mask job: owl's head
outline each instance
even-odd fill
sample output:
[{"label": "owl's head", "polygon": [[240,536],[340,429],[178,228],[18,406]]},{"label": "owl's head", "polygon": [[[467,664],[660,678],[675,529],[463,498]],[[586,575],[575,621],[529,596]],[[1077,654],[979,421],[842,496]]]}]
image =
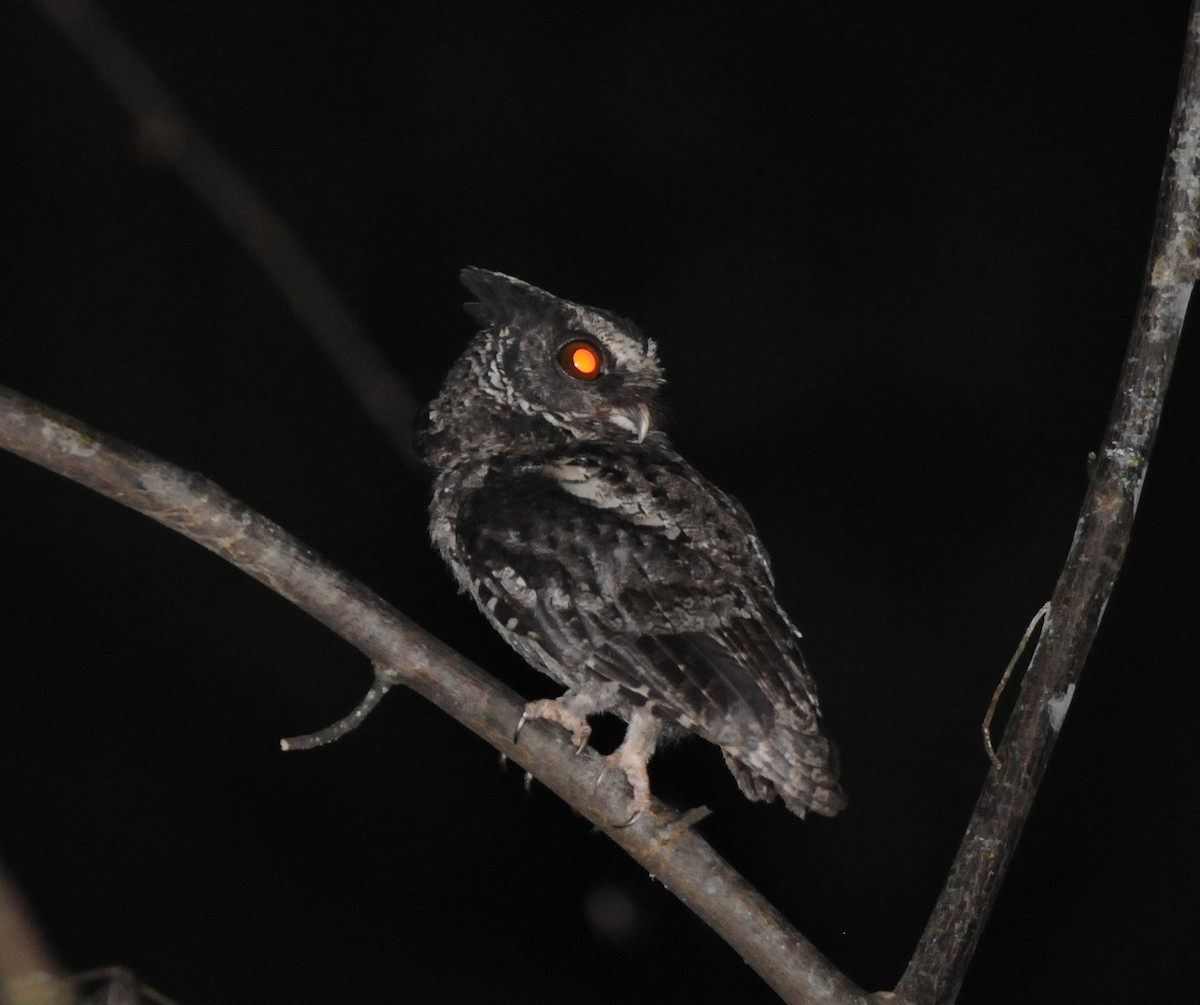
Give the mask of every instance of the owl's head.
[{"label": "owl's head", "polygon": [[544,439],[552,430],[584,440],[644,440],[654,427],[657,392],[663,380],[653,340],[646,337],[632,323],[609,312],[568,302],[513,277],[472,267],[462,271],[462,282],[478,300],[465,309],[485,327],[451,372],[430,413],[430,432],[424,439],[456,440],[455,451],[469,451],[489,435],[522,438],[522,434]]}]

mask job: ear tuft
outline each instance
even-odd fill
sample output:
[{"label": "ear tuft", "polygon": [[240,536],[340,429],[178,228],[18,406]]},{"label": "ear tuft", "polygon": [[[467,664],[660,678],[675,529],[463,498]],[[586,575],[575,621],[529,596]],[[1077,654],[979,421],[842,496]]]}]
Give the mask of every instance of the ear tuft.
[{"label": "ear tuft", "polygon": [[532,316],[543,315],[560,301],[548,293],[516,278],[492,271],[470,267],[462,270],[460,277],[463,284],[479,301],[463,305],[466,312],[483,325],[501,327],[511,323],[519,317],[528,319]]}]

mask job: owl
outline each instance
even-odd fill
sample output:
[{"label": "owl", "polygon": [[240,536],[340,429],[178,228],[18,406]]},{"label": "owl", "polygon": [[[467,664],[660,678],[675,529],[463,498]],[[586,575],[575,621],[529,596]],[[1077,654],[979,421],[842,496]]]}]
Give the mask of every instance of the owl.
[{"label": "owl", "polygon": [[435,474],[429,531],[437,549],[493,627],[530,664],[567,689],[561,697],[528,702],[516,730],[534,718],[561,724],[579,750],[589,741],[589,715],[613,712],[627,724],[624,739],[605,764],[624,773],[631,790],[629,823],[650,805],[648,762],[659,742],[687,731],[719,746],[742,792],[752,800],[781,799],[792,813],[834,815],[847,804],[838,782],[837,749],[824,733],[817,695],[799,647],[800,635],[776,600],[769,559],[743,506],[702,477],[676,450],[660,425],[659,396],[663,380],[655,343],[630,322],[609,312],[569,302],[509,276],[470,267],[461,279],[476,300],[465,308],[483,327],[454,365],[418,434],[418,447]]}]

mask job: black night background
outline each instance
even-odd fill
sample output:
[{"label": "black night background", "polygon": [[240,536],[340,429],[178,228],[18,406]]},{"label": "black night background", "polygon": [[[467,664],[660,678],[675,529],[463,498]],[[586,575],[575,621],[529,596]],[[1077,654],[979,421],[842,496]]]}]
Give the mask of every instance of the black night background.
[{"label": "black night background", "polygon": [[[709,805],[703,834],[850,977],[869,991],[893,986],[920,934],[987,768],[978,724],[1017,639],[1055,584],[1106,418],[1141,284],[1187,15],[1185,3],[606,5],[446,3],[113,3],[106,8],[198,124],[293,227],[393,365],[427,402],[473,332],[457,272],[477,264],[630,317],[660,342],[674,442],[702,472],[746,503],[773,558],[780,598],[800,627],[842,760],[850,809],[831,821],[744,801],[714,749],[696,741],[664,752],[650,766],[656,794],[677,806]],[[370,681],[367,660],[308,617],[191,542],[62,478],[0,453],[0,856],[69,968],[121,963],[179,1003],[773,1001],[775,996],[740,959],[609,841],[452,720],[410,693],[395,691],[363,728],[329,749],[281,754],[278,738],[317,729],[347,712]],[[556,693],[493,635],[427,545],[427,482],[406,468],[238,242],[143,142],[106,87],[34,3],[9,3],[1,20],[0,382],[220,483],[529,698]],[[1127,560],[1029,823],[961,996],[962,1003],[1189,1001],[1197,926],[1196,470],[1200,360],[1186,333]]]}]

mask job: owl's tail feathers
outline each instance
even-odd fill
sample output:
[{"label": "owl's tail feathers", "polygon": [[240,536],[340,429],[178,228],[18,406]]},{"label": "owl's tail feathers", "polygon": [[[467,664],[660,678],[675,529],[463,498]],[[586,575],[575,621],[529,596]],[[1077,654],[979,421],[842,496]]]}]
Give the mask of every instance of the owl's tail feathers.
[{"label": "owl's tail feathers", "polygon": [[810,811],[826,816],[834,816],[847,806],[847,799],[838,783],[839,761],[836,745],[823,736],[796,732],[777,726],[765,742],[745,747],[734,752],[723,750],[724,758],[743,794],[752,800],[768,802],[780,797],[789,811],[802,818]]}]

